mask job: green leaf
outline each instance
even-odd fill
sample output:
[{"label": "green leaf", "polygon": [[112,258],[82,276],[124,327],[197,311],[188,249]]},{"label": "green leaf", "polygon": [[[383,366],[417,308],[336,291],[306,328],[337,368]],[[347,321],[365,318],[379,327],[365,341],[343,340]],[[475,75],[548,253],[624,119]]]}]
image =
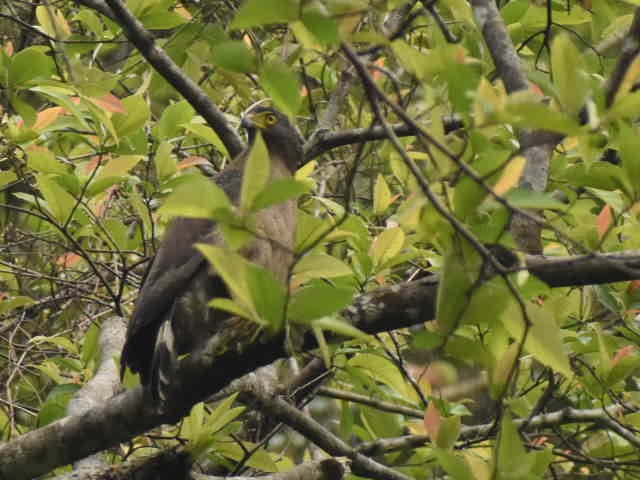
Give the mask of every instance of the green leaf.
[{"label": "green leaf", "polygon": [[5,299],[0,302],[0,314],[4,314],[9,312],[15,309],[34,303],[34,301],[32,298],[25,296],[14,296],[16,297]]},{"label": "green leaf", "polygon": [[398,395],[405,398],[414,398],[409,392],[413,389],[408,387],[397,365],[387,358],[378,355],[373,353],[359,353],[348,361],[348,365],[362,370],[375,382],[379,382],[391,388]]},{"label": "green leaf", "polygon": [[0,187],[3,187],[17,180],[17,176],[14,172],[10,171],[0,171]]},{"label": "green leaf", "polygon": [[[569,362],[567,354],[564,349],[562,332],[551,314],[542,307],[529,303],[527,307],[527,313],[532,323],[527,336],[525,347],[538,361],[571,379],[573,374]],[[518,305],[514,304],[509,307],[509,311],[502,317],[503,323],[511,336],[517,340],[522,338],[524,326],[524,321]]]},{"label": "green leaf", "polygon": [[471,289],[478,277],[481,261],[479,255],[469,248],[462,251],[455,249],[446,254],[442,268],[440,282],[437,294],[437,302],[436,315],[439,331],[444,336],[451,334],[460,323],[469,304]]},{"label": "green leaf", "polygon": [[195,112],[189,103],[185,101],[180,101],[169,106],[165,109],[158,123],[155,128],[156,134],[160,140],[170,140],[180,135],[183,129],[183,125],[190,123],[195,115]]},{"label": "green leaf", "polygon": [[54,153],[47,149],[42,147],[32,147],[27,150],[27,165],[31,168],[41,173],[60,174],[65,174],[69,172],[70,168],[56,159]]},{"label": "green leaf", "polygon": [[303,282],[316,278],[334,278],[353,274],[352,269],[340,260],[324,253],[310,253],[302,258],[294,267],[294,273],[299,281]]},{"label": "green leaf", "polygon": [[81,387],[81,385],[68,383],[66,384],[56,385],[49,393],[38,414],[37,421],[37,426],[42,427],[66,416],[66,410],[69,402]]},{"label": "green leaf", "polygon": [[25,101],[18,95],[13,95],[11,98],[11,105],[24,121],[26,126],[31,127],[34,125],[37,120],[37,116],[38,112],[26,101]]},{"label": "green leaf", "polygon": [[250,320],[252,319],[252,313],[236,302],[231,299],[227,298],[215,298],[209,302],[208,305],[213,308],[225,311],[233,315]]},{"label": "green leaf", "polygon": [[205,425],[208,435],[213,435],[244,412],[245,407],[241,407],[231,408],[239,393],[236,393],[231,395],[218,404],[209,416],[209,418],[205,421]]},{"label": "green leaf", "polygon": [[318,282],[298,289],[292,294],[287,312],[289,318],[296,322],[305,323],[318,318],[332,315],[339,311],[350,304],[354,293],[352,289],[336,287],[323,282]]},{"label": "green leaf", "polygon": [[316,40],[323,45],[329,45],[337,43],[339,39],[338,25],[335,19],[329,17],[328,14],[322,7],[314,8],[321,4],[317,2],[313,2],[303,10],[302,18],[302,22],[308,31],[312,33]]},{"label": "green leaf", "polygon": [[551,62],[554,84],[558,92],[561,101],[567,110],[568,113],[574,115],[578,113],[583,106],[589,93],[590,88],[589,81],[584,65],[583,56],[574,45],[569,36],[565,32],[555,36],[551,51]]},{"label": "green leaf", "polygon": [[69,338],[60,335],[56,336],[45,336],[39,335],[31,338],[28,342],[38,345],[46,343],[56,346],[74,355],[78,353],[77,347]]},{"label": "green leaf", "polygon": [[453,451],[440,449],[434,449],[434,453],[439,464],[454,480],[467,480],[474,479],[475,477],[466,461],[458,454]]},{"label": "green leaf", "polygon": [[[422,330],[412,335],[411,340],[412,340],[412,344],[415,348],[427,350],[432,350],[440,346],[444,343],[444,337],[437,333],[429,330]],[[449,340],[448,346],[450,342]]]},{"label": "green leaf", "polygon": [[186,130],[203,139],[207,141],[213,145],[216,149],[225,155],[229,155],[225,145],[220,139],[213,129],[203,124],[191,122],[182,125]]},{"label": "green leaf", "polygon": [[57,183],[51,175],[45,174],[36,175],[38,187],[46,203],[46,206],[53,216],[59,223],[64,224],[67,220],[77,202],[66,190]]},{"label": "green leaf", "polygon": [[524,479],[528,477],[524,476],[529,473],[533,466],[534,457],[526,453],[517,429],[508,412],[503,417],[501,424],[501,429],[497,443],[497,453],[496,457],[497,463],[497,468],[500,473],[500,478],[505,478]]},{"label": "green leaf", "polygon": [[257,265],[249,263],[246,272],[247,282],[251,298],[251,302],[256,312],[261,320],[265,320],[270,330],[274,333],[279,331],[282,327],[284,319],[284,310],[286,299],[284,286],[276,279],[271,272]]},{"label": "green leaf", "polygon": [[16,87],[27,86],[28,82],[35,79],[49,77],[54,71],[54,65],[52,59],[43,52],[41,47],[29,47],[15,54],[12,58],[8,70],[8,82],[11,87]]},{"label": "green leaf", "polygon": [[393,51],[403,66],[411,73],[421,80],[425,80],[443,68],[437,56],[427,51],[421,51],[409,46],[404,40],[396,40],[391,45]]},{"label": "green leaf", "polygon": [[549,106],[539,102],[534,103],[515,100],[510,95],[508,104],[505,110],[505,120],[515,126],[522,128],[531,128],[542,129],[562,133],[566,135],[575,135],[579,133],[581,128],[577,121],[570,116],[564,113],[552,110]]},{"label": "green leaf", "polygon": [[378,216],[382,216],[386,211],[391,203],[391,192],[382,174],[378,174],[374,187],[374,214]]},{"label": "green leaf", "polygon": [[146,101],[142,95],[132,95],[121,100],[127,113],[114,113],[111,119],[114,128],[117,133],[119,138],[125,137],[142,129],[145,124],[148,120],[150,115],[149,107]]},{"label": "green leaf", "polygon": [[200,402],[193,406],[189,415],[184,418],[180,435],[190,442],[197,442],[200,438],[204,429],[203,425],[205,412],[203,402]]},{"label": "green leaf", "polygon": [[251,211],[256,197],[264,188],[269,180],[270,170],[270,159],[268,150],[261,134],[256,137],[248,158],[243,176],[243,180],[240,201],[240,205],[244,211]]},{"label": "green leaf", "polygon": [[567,208],[567,206],[553,197],[551,193],[535,191],[521,188],[513,188],[505,196],[505,197],[513,207],[528,209],[548,209],[563,210]]},{"label": "green leaf", "polygon": [[325,317],[312,321],[311,324],[314,329],[320,328],[324,331],[330,331],[336,334],[367,341],[369,338],[366,333],[346,322],[333,317]]},{"label": "green leaf", "polygon": [[171,154],[173,148],[171,144],[165,141],[166,142],[161,142],[157,149],[154,160],[157,175],[160,181],[164,181],[173,176],[177,171],[177,166],[175,161]]},{"label": "green leaf", "polygon": [[448,449],[453,448],[460,434],[461,428],[461,421],[460,416],[455,415],[455,416],[446,417],[442,419],[438,432],[436,443],[440,448]]},{"label": "green leaf", "polygon": [[251,298],[245,274],[246,270],[247,262],[239,255],[222,248],[207,244],[197,244],[196,246],[213,266],[216,272],[223,280],[233,295],[240,300],[243,305],[251,305]]},{"label": "green leaf", "polygon": [[100,350],[99,340],[100,338],[100,329],[96,323],[93,322],[85,334],[83,340],[81,352],[81,361],[85,367],[92,360],[96,359]]},{"label": "green leaf", "polygon": [[[212,219],[223,212],[228,212],[231,208],[231,203],[223,190],[210,180],[199,174],[194,174],[187,176],[180,177],[184,180],[173,191],[165,201],[159,211],[160,215],[171,217],[175,216],[195,218],[205,218]],[[206,202],[202,201],[206,198]]]},{"label": "green leaf", "polygon": [[307,182],[288,178],[283,178],[271,182],[255,197],[252,208],[253,211],[257,211],[273,205],[278,204],[297,197],[309,191],[309,186]]},{"label": "green leaf", "polygon": [[123,177],[141,161],[145,157],[141,155],[124,155],[109,159],[104,167],[103,166],[95,179],[96,181],[112,177]]},{"label": "green leaf", "polygon": [[273,61],[264,65],[260,77],[260,82],[266,93],[273,100],[274,104],[284,112],[288,117],[294,117],[297,113],[301,104],[299,76],[293,72],[283,63]]},{"label": "green leaf", "polygon": [[238,29],[262,25],[277,23],[286,23],[296,18],[298,9],[296,0],[247,0],[242,6],[235,17],[230,26],[231,29]]},{"label": "green leaf", "polygon": [[398,255],[404,246],[405,239],[405,235],[403,231],[400,227],[391,227],[393,228],[386,229],[375,238],[371,246],[369,253],[376,264],[380,266],[384,266],[388,262]]},{"label": "green leaf", "polygon": [[255,70],[256,62],[255,55],[251,52],[243,41],[228,41],[217,44],[213,49],[212,61],[218,66],[226,70],[242,73],[250,73]]}]

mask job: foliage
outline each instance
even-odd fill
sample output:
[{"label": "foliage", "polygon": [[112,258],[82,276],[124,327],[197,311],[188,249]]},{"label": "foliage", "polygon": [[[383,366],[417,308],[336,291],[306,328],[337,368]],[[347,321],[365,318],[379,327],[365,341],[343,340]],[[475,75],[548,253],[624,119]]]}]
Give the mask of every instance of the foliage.
[{"label": "foliage", "polygon": [[[293,179],[268,184],[268,154],[260,139],[249,160],[238,207],[202,175],[223,169],[229,156],[223,141],[187,101],[127,43],[119,23],[76,1],[34,2],[34,17],[2,5],[3,14],[33,24],[33,30],[10,28],[0,51],[0,195],[3,242],[0,260],[0,440],[7,441],[64,416],[66,403],[97,370],[99,324],[107,315],[130,313],[146,268],[170,219],[178,215],[216,219],[230,248],[198,247],[229,286],[232,299],[213,299],[211,304],[278,333],[289,322],[312,330],[333,373],[329,387],[371,398],[375,403],[330,399],[313,403],[314,413],[352,445],[411,433],[429,436],[422,446],[381,453],[378,460],[413,478],[530,479],[597,474],[614,469],[618,478],[636,478],[640,458],[638,446],[596,421],[534,426],[523,436],[517,427],[533,416],[566,408],[593,409],[640,402],[636,377],[639,367],[638,282],[552,289],[524,270],[487,279],[488,263],[478,245],[495,244],[518,249],[509,227],[514,208],[542,215],[545,256],[640,249],[638,126],[638,63],[632,63],[610,107],[604,97],[620,49],[606,50],[609,41],[631,25],[634,1],[560,2],[502,1],[500,10],[532,88],[507,95],[467,1],[437,2],[438,11],[459,43],[451,43],[420,1],[403,14],[419,17],[390,37],[391,13],[405,2],[353,0],[249,0],[229,11],[230,2],[127,1],[129,8],[154,35],[156,42],[226,115],[235,128],[245,108],[266,96],[297,123],[307,138],[324,138],[318,128],[336,91],[350,85],[330,128],[335,131],[378,126],[365,86],[342,75],[351,68],[339,46],[345,42],[361,53],[373,81],[388,99],[401,105],[433,141],[406,135],[398,140],[401,152],[388,139],[347,144],[308,161]],[[285,438],[239,440],[251,419],[233,396],[213,406],[198,404],[182,424],[162,432],[188,441],[193,453],[235,473],[248,468],[260,472],[284,471],[311,457],[311,444]],[[357,295],[433,274],[440,275],[436,322],[374,336],[364,334],[339,316]],[[251,227],[256,212],[292,198],[298,199],[296,262],[286,286],[237,253],[253,239]],[[551,157],[547,189],[538,192],[519,186],[527,164],[517,147],[523,129],[545,129],[564,135]],[[109,457],[117,464],[127,457],[148,454],[142,447],[167,447],[178,441],[141,436]],[[633,432],[640,428],[640,416],[619,410],[615,420]],[[413,161],[446,215],[430,200],[409,167]],[[480,390],[451,396],[451,386],[476,384],[482,378]],[[402,120],[386,103],[382,110],[391,126]],[[444,122],[454,115],[465,127],[449,133]],[[469,428],[494,422],[496,427],[473,437]],[[406,409],[376,409],[375,401]],[[348,337],[342,344],[328,342],[335,334]],[[618,163],[601,160],[616,151]]]}]

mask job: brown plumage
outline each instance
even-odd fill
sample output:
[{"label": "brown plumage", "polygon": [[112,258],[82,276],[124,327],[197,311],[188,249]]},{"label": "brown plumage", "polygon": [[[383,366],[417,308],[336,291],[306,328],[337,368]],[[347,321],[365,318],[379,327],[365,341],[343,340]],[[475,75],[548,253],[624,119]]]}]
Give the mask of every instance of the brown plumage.
[{"label": "brown plumage", "polygon": [[[127,331],[127,337],[121,358],[122,372],[126,366],[140,374],[143,385],[148,386],[154,399],[164,402],[178,356],[195,350],[215,333],[221,321],[230,315],[206,306],[212,298],[229,296],[225,284],[195,247],[195,243],[223,244],[223,239],[212,220],[178,217],[169,226],[140,291]],[[225,192],[235,205],[239,202],[244,165],[258,131],[262,132],[271,160],[271,180],[291,176],[303,158],[302,138],[284,115],[272,108],[258,106],[249,111],[241,121],[249,135],[249,147],[231,162],[227,168],[213,179]],[[241,251],[245,257],[270,271],[277,279],[284,281],[293,258],[296,212],[295,201],[288,201],[259,211],[256,216],[256,228],[259,238]]]}]

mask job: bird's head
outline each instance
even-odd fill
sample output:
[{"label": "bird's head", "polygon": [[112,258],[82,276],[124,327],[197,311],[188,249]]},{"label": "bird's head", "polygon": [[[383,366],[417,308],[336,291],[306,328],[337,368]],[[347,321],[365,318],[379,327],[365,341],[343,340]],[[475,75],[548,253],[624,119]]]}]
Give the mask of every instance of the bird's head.
[{"label": "bird's head", "polygon": [[300,133],[284,114],[272,107],[259,105],[251,108],[242,116],[241,126],[247,130],[249,145],[253,144],[257,134],[260,130],[271,157],[277,157],[284,161],[290,171],[294,172],[300,165],[303,159],[303,139]]}]

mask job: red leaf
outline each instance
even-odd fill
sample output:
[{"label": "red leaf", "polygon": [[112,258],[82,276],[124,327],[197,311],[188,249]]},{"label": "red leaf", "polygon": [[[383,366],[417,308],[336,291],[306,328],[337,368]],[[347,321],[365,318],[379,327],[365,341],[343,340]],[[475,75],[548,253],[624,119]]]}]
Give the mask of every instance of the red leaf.
[{"label": "red leaf", "polygon": [[613,223],[613,212],[611,206],[607,203],[603,208],[599,214],[597,218],[597,226],[599,238],[602,238],[607,232]]},{"label": "red leaf", "polygon": [[635,352],[635,348],[633,345],[629,345],[622,348],[618,351],[614,357],[611,362],[612,367],[616,365],[624,358],[631,355]]},{"label": "red leaf", "polygon": [[82,258],[82,257],[75,253],[71,252],[68,252],[56,258],[56,264],[61,267],[66,268],[72,267],[78,263]]},{"label": "red leaf", "polygon": [[127,112],[125,107],[122,101],[117,97],[113,94],[109,93],[98,99],[91,99],[92,102],[103,109],[112,113],[117,113],[126,114]]},{"label": "red leaf", "polygon": [[[370,71],[372,78],[376,81],[382,78],[382,73],[379,69],[375,68],[371,68]],[[384,58],[380,58],[372,63],[374,65],[378,67],[384,67],[385,63],[385,59]]]},{"label": "red leaf", "polygon": [[36,121],[32,128],[36,130],[42,129],[48,126],[56,120],[60,115],[64,115],[69,113],[63,107],[57,106],[55,107],[50,107],[38,112]]},{"label": "red leaf", "polygon": [[199,156],[190,156],[180,161],[177,165],[177,170],[182,170],[192,166],[199,165],[210,164],[209,160],[203,157]]},{"label": "red leaf", "polygon": [[442,421],[441,415],[434,401],[430,401],[426,410],[424,417],[424,423],[425,429],[427,433],[432,441],[436,441]]},{"label": "red leaf", "polygon": [[107,162],[111,157],[101,155],[97,155],[92,157],[89,162],[87,162],[84,166],[85,173],[90,174],[101,165]]}]

